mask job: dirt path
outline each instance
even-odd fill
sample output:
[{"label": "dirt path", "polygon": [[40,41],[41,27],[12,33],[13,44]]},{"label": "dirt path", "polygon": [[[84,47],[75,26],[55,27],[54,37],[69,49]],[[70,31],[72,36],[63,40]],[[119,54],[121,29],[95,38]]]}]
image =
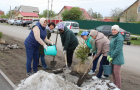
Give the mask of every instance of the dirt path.
[{"label": "dirt path", "polygon": [[[1,51],[0,49],[0,69],[10,78],[13,83],[17,85],[17,84],[20,83],[20,79],[21,80],[25,78],[26,78],[26,57],[25,48],[23,43],[24,41],[19,40],[12,38],[14,37],[4,36],[4,40],[5,39],[7,43],[12,44],[18,43],[20,45],[21,49],[14,49],[7,51]],[[135,74],[127,71],[128,70],[122,70],[121,74],[122,76],[122,90],[140,90],[140,75]],[[61,68],[65,63],[64,62],[64,56],[62,52],[60,51],[59,50],[55,60],[57,60],[57,68]],[[50,56],[46,56],[46,61],[48,65],[49,67],[50,65],[50,61],[54,58]],[[72,67],[74,67],[77,63],[78,61],[79,60],[74,58]],[[41,67],[38,69],[42,69]],[[50,72],[52,71],[47,71]],[[96,72],[98,72],[97,70]]]}]

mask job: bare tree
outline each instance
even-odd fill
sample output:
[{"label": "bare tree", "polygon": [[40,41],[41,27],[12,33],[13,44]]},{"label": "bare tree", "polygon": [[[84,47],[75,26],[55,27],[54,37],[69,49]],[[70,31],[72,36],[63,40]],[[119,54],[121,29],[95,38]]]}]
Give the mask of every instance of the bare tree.
[{"label": "bare tree", "polygon": [[115,22],[118,22],[120,17],[120,15],[123,11],[124,10],[120,8],[116,8],[112,10],[111,10],[110,14],[112,18]]}]

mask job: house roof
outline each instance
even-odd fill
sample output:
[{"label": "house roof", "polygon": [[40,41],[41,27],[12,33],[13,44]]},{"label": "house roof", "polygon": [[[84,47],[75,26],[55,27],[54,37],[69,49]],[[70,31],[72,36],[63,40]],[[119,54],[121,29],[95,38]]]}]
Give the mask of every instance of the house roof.
[{"label": "house roof", "polygon": [[34,7],[21,5],[19,8],[20,12],[39,12],[39,8],[38,7]]},{"label": "house roof", "polygon": [[120,14],[120,16],[127,10],[133,6],[133,5],[139,1],[140,0],[136,0],[135,2],[126,9]]},{"label": "house roof", "polygon": [[22,16],[26,16],[35,17],[40,17],[35,13],[23,12],[19,12]]},{"label": "house roof", "polygon": [[20,6],[16,6],[12,11],[18,11],[19,7]]},{"label": "house roof", "polygon": [[0,10],[0,14],[4,14],[4,11]]},{"label": "house roof", "polygon": [[[82,10],[86,19],[93,19],[87,12],[85,9],[81,8],[80,7],[81,12]],[[74,7],[68,6],[64,6],[60,12],[58,14],[64,9],[67,8],[65,9],[69,10]]]}]

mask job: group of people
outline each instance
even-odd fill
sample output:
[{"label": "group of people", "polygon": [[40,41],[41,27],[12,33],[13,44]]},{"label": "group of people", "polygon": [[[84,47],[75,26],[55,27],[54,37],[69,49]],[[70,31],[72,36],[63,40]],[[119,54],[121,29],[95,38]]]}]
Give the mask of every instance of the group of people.
[{"label": "group of people", "polygon": [[89,56],[93,55],[93,66],[89,73],[87,74],[91,75],[95,74],[95,72],[97,65],[99,59],[102,54],[102,60],[101,58],[100,64],[99,71],[97,75],[92,77],[95,80],[103,78],[108,78],[108,75],[102,75],[103,73],[103,65],[109,65],[109,63],[113,65],[113,72],[112,77],[113,75],[113,81],[116,86],[120,89],[121,89],[121,80],[120,71],[121,65],[125,64],[124,63],[123,48],[124,37],[119,33],[119,31],[120,27],[117,25],[113,25],[112,28],[112,32],[113,36],[110,42],[107,37],[102,33],[95,30],[91,30],[90,33],[83,31],[85,32],[82,32],[81,36],[85,41],[85,42],[90,49],[90,53],[88,54]]},{"label": "group of people", "polygon": [[[116,86],[121,89],[121,80],[120,71],[121,65],[125,64],[124,63],[123,48],[123,43],[124,39],[122,35],[119,32],[119,26],[117,25],[113,25],[112,28],[112,34],[114,35],[110,42],[108,39],[104,34],[95,30],[91,30],[90,33],[86,32],[87,31],[82,32],[81,36],[85,41],[85,42],[90,49],[90,54],[89,52],[88,56],[93,56],[93,66],[89,73],[87,74],[91,75],[95,74],[96,69],[99,58],[102,56],[100,63],[99,71],[97,75],[92,77],[94,79],[108,78],[108,75],[102,75],[103,73],[103,65],[107,65],[110,63],[112,63],[113,67],[113,81]],[[47,66],[46,62],[45,61],[44,49],[46,49],[47,52],[47,49],[48,45],[54,45],[54,43],[50,40],[49,40],[53,29],[55,28],[55,24],[52,22],[47,25],[47,21],[45,18],[41,18],[37,23],[36,25],[32,27],[31,31],[26,39],[24,43],[25,44],[27,60],[26,64],[27,74],[29,76],[37,72],[37,67],[39,64],[39,56],[41,59],[41,61],[43,69],[45,69],[50,70],[51,68]],[[78,40],[75,34],[65,26],[61,23],[58,26],[58,30],[60,33],[61,40],[63,48],[63,54],[66,54],[67,58],[67,63],[68,67],[71,67],[72,63],[73,55],[74,51],[78,45]],[[33,59],[33,69],[32,69],[31,65]]]}]

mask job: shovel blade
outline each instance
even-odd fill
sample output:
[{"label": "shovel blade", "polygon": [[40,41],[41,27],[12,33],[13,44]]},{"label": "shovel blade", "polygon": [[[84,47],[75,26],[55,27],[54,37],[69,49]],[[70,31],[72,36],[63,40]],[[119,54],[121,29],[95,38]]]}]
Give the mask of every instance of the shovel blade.
[{"label": "shovel blade", "polygon": [[80,87],[84,81],[85,79],[85,74],[83,75],[81,75],[78,80],[77,83],[78,86]]},{"label": "shovel blade", "polygon": [[56,63],[58,62],[55,61],[51,61],[50,63],[51,67],[56,67]]}]

